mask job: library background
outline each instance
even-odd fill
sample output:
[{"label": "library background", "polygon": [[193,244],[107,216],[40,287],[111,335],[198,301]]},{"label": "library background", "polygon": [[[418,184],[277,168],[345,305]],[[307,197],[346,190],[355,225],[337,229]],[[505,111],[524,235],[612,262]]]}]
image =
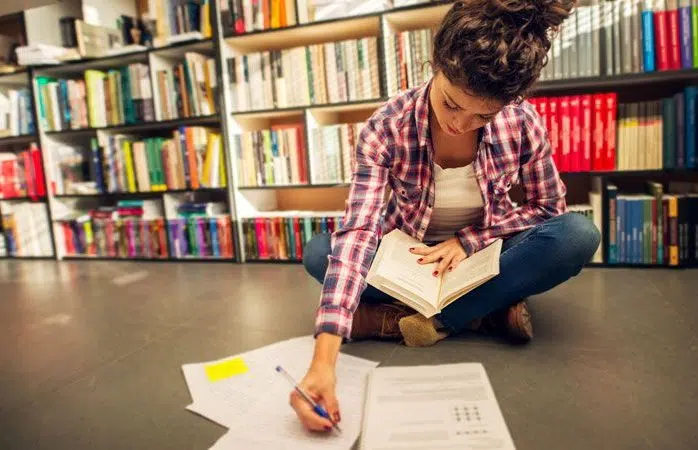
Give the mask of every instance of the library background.
[{"label": "library background", "polygon": [[[0,0],[0,399],[0,448],[146,449],[209,448],[223,435],[219,426],[194,413],[196,400],[183,379],[183,364],[217,360],[313,332],[321,286],[302,266],[304,246],[314,235],[340,229],[350,186],[354,151],[362,126],[386,100],[429,79],[432,36],[453,1],[375,0]],[[536,335],[529,345],[515,346],[470,330],[425,349],[384,341],[357,342],[342,346],[341,352],[393,366],[479,362],[485,367],[517,449],[694,449],[698,315],[698,75],[698,0],[581,0],[552,41],[548,63],[528,99],[545,121],[554,159],[566,187],[569,209],[591,221],[601,232],[601,244],[588,267],[567,282],[529,300]],[[260,438],[272,438],[274,421],[268,418]],[[509,192],[516,203],[525,199],[519,186]],[[357,411],[341,410],[344,428]],[[211,390],[226,401],[235,396]],[[231,448],[260,448],[232,443]]]},{"label": "library background", "polygon": [[[451,2],[331,2],[319,6],[310,0],[192,2],[119,0],[106,2],[92,0],[55,3],[2,17],[5,61],[0,76],[0,204],[2,231],[0,254],[3,258],[104,259],[254,262],[259,261],[301,261],[304,243],[314,234],[339,228],[348,188],[353,147],[363,122],[389,97],[426,81],[432,34]],[[624,0],[582,2],[555,38],[546,68],[530,100],[546,121],[556,163],[568,188],[570,209],[590,217],[604,236],[591,265],[687,266],[697,263],[698,183],[696,168],[696,100],[698,88],[698,24],[698,10],[682,2],[656,3]]]}]

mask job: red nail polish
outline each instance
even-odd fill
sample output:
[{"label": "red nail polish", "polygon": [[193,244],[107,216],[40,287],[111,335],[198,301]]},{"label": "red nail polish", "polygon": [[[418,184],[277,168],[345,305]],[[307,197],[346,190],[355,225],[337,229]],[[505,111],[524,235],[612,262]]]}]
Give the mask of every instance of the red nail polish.
[{"label": "red nail polish", "polygon": [[332,427],[330,426],[325,426],[325,430],[327,431],[331,431],[332,429]]},{"label": "red nail polish", "polygon": [[450,273],[453,269],[453,267],[449,267],[448,270]]},{"label": "red nail polish", "polygon": [[422,262],[423,260],[423,258],[419,258],[418,261],[418,262]]},{"label": "red nail polish", "polygon": [[414,251],[414,247],[413,247],[409,249],[410,251]]},{"label": "red nail polish", "polygon": [[434,271],[433,274],[433,276],[436,276],[434,277],[438,276],[438,271]]}]

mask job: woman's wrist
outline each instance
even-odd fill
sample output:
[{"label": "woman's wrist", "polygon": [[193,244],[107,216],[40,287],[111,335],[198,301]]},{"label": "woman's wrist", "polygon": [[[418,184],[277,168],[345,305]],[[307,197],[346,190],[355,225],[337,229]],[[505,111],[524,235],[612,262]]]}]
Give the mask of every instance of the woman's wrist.
[{"label": "woman's wrist", "polygon": [[342,342],[342,338],[341,336],[328,333],[321,333],[316,337],[314,354],[311,364],[311,368],[314,367],[335,368],[337,358]]}]

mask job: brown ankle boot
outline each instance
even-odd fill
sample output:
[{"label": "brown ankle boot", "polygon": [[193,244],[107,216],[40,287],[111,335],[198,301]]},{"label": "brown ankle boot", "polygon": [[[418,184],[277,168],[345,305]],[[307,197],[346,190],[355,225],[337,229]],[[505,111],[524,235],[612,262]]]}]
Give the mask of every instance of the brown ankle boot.
[{"label": "brown ankle boot", "polygon": [[503,310],[496,311],[483,318],[477,329],[485,333],[502,336],[515,343],[525,343],[529,341],[533,338],[533,329],[530,314],[525,301],[521,301]]},{"label": "brown ankle boot", "polygon": [[367,303],[360,303],[353,316],[353,321],[351,335],[352,339],[357,340],[374,338],[385,339],[401,339],[401,334],[398,325],[400,319],[414,313],[414,310],[402,304],[390,303],[379,303],[375,304]]}]

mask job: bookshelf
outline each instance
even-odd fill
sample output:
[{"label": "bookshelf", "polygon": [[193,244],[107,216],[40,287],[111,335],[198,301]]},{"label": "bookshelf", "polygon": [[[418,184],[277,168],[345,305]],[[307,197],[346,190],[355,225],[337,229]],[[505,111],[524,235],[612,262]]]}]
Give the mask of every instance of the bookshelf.
[{"label": "bookshelf", "polygon": [[[253,2],[207,2],[201,11],[209,16],[208,24],[171,22],[166,16],[155,29],[154,45],[131,52],[30,67],[0,76],[0,94],[10,89],[29,89],[35,129],[30,133],[0,137],[0,152],[20,152],[35,143],[40,152],[46,191],[43,196],[22,195],[10,200],[0,199],[0,212],[18,204],[44,205],[52,248],[49,257],[61,260],[189,261],[194,262],[299,262],[303,245],[313,234],[338,228],[349,189],[348,169],[357,129],[388,99],[403,89],[418,85],[430,75],[427,59],[431,35],[450,6],[450,1],[356,2],[357,8],[339,13],[331,8],[312,11],[307,0],[281,0],[279,16],[272,17],[269,2],[259,2],[261,10],[252,10]],[[621,196],[647,194],[647,181],[659,181],[666,190],[691,190],[698,181],[696,165],[675,155],[668,165],[659,129],[674,136],[674,147],[697,125],[684,117],[682,138],[656,105],[687,100],[698,83],[698,55],[677,65],[673,54],[654,58],[663,64],[652,71],[644,54],[640,2],[621,0],[608,2],[584,1],[552,44],[550,65],[532,90],[533,103],[557,101],[573,110],[586,99],[615,94],[615,120],[599,133],[614,142],[602,148],[608,165],[580,162],[579,152],[585,152],[589,134],[567,142],[575,127],[558,129],[556,143],[567,160],[558,164],[568,191],[568,203],[594,220],[605,235],[601,250],[590,267],[667,267],[650,259],[639,262],[620,261],[610,255],[611,204],[613,186]],[[42,77],[86,82],[85,72],[95,71],[123,79],[125,67],[140,66],[137,98],[152,101],[151,117],[114,109],[119,102],[77,101],[74,117],[86,116],[80,123],[49,127],[42,108]],[[21,13],[29,44],[61,42],[59,16],[82,17],[86,6],[100,10],[106,5],[102,0],[70,0]],[[204,131],[216,141],[216,151],[194,145],[191,153],[181,135],[189,128]],[[128,168],[134,146],[157,144],[145,157],[147,173]],[[193,183],[185,161],[192,152],[208,170],[205,183]],[[107,158],[104,184],[96,187],[94,157]],[[652,144],[652,160],[634,155],[643,137]],[[134,15],[135,2],[120,0],[114,6]],[[679,192],[686,209],[693,212],[692,193]],[[651,14],[671,20],[673,12],[658,7]],[[100,18],[104,24],[116,20],[115,10]],[[197,90],[187,83],[189,73],[196,75]],[[610,39],[612,52],[597,51]],[[117,235],[121,248],[105,244]],[[688,257],[675,268],[696,264]],[[687,226],[695,221],[690,214],[683,216]],[[157,18],[159,11],[148,11],[146,17]]]}]

